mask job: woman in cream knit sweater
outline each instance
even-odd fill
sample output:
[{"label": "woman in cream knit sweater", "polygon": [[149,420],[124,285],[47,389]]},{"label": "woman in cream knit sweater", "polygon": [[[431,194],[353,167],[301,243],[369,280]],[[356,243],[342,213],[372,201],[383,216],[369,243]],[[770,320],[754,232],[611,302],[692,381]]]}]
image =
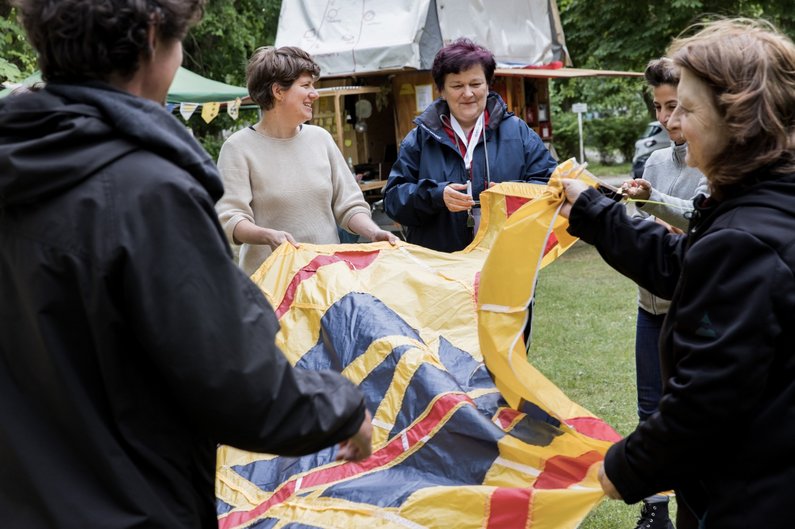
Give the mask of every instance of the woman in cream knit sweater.
[{"label": "woman in cream knit sweater", "polygon": [[240,265],[247,274],[252,274],[280,243],[288,242],[297,246],[301,242],[324,244],[340,243],[336,225],[373,241],[398,242],[395,235],[378,227],[372,220],[369,206],[331,135],[322,128],[306,124],[312,117],[312,103],[319,97],[313,85],[319,73],[319,67],[305,51],[293,47],[263,47],[255,51],[247,66],[247,86],[252,99],[262,108],[262,118],[257,124],[236,132],[223,144],[217,164],[224,180],[225,194],[217,205],[219,217],[229,239],[241,245]]}]

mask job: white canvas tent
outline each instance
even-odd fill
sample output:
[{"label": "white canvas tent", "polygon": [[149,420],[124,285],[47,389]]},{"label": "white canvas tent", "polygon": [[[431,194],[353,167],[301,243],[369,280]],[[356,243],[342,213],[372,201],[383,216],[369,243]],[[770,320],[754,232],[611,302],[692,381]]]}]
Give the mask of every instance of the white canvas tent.
[{"label": "white canvas tent", "polygon": [[491,50],[500,64],[505,66],[522,65],[540,66],[557,62],[569,63],[555,0],[345,0],[290,0],[282,3],[275,46],[293,45],[307,50],[320,65],[323,77],[330,77],[405,69],[429,70],[437,51],[446,43],[460,37],[468,37]]}]

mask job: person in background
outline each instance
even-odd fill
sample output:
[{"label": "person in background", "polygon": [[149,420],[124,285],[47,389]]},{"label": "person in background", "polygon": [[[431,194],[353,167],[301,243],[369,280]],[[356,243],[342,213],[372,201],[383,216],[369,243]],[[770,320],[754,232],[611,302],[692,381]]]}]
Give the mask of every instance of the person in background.
[{"label": "person in background", "polygon": [[[631,199],[636,199],[636,217],[665,222],[678,232],[685,231],[693,209],[693,199],[699,194],[708,194],[706,177],[697,169],[686,165],[687,145],[682,137],[678,121],[670,119],[677,104],[678,73],[669,58],[651,60],[643,74],[652,91],[656,118],[668,132],[673,145],[653,152],[646,163],[642,179],[628,180],[622,184],[622,192]],[[635,352],[637,388],[637,404],[639,421],[643,422],[656,412],[662,393],[662,381],[658,343],[663,322],[670,302],[640,287],[636,329]],[[650,529],[669,529],[673,527],[669,519],[668,508],[668,496],[658,494],[644,500],[637,528]],[[682,509],[678,516],[687,516],[687,509]]]},{"label": "person in background", "polygon": [[466,39],[460,39],[442,48],[437,54],[432,65],[432,76],[441,95],[415,121],[417,126],[402,141],[397,161],[393,166],[384,190],[384,207],[388,216],[405,227],[408,242],[436,250],[450,252],[464,249],[474,238],[476,220],[479,216],[479,194],[492,184],[505,181],[522,181],[546,183],[557,164],[537,134],[523,121],[512,114],[498,94],[489,91],[496,66],[494,56],[489,50]]},{"label": "person in background", "polygon": [[321,69],[304,50],[288,46],[279,48],[259,47],[250,58],[247,69],[247,87],[252,100],[263,110],[260,121],[233,134],[223,145],[219,154],[218,167],[223,178],[225,193],[217,205],[217,211],[227,236],[240,246],[240,265],[247,274],[255,272],[276,247],[285,242],[298,246],[300,242],[337,245],[340,241],[336,225],[373,241],[388,241],[395,245],[398,239],[395,235],[378,227],[371,219],[371,210],[342,154],[330,134],[323,128],[307,124],[313,114],[312,104],[319,96],[313,85]]},{"label": "person in background", "polygon": [[204,11],[202,0],[115,0],[109,3],[80,0],[14,0],[47,85],[39,90],[0,101],[0,467],[0,510],[3,527],[85,529],[146,527],[167,529],[217,528],[214,488],[216,450],[219,442],[254,451],[298,456],[341,442],[336,458],[361,459],[370,454],[370,421],[361,392],[338,373],[294,370],[274,342],[279,323],[261,291],[236,267],[213,206],[223,190],[214,162],[162,104],[182,58],[182,39]]},{"label": "person in background", "polygon": [[795,475],[795,300],[795,118],[795,43],[764,21],[736,19],[708,22],[694,35],[674,41],[667,54],[680,70],[677,107],[671,119],[678,121],[688,146],[686,162],[707,175],[711,197],[698,197],[686,234],[676,234],[656,223],[630,220],[622,207],[577,180],[564,180],[566,203],[560,211],[569,217],[571,233],[594,245],[610,265],[656,295],[672,300],[661,331],[660,348],[665,385],[658,411],[608,450],[599,476],[606,495],[632,504],[658,491],[675,488],[680,509],[690,508],[702,528],[741,529],[752,527],[791,528],[792,486]]}]

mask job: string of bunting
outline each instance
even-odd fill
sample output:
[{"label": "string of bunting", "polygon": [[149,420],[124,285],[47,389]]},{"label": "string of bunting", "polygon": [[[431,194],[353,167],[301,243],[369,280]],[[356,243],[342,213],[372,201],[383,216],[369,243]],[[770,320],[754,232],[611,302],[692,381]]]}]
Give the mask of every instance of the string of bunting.
[{"label": "string of bunting", "polygon": [[[218,102],[198,103],[180,102],[182,103],[167,103],[166,108],[171,114],[177,106],[179,113],[185,121],[189,120],[199,107],[201,107],[200,115],[206,123],[210,123],[219,114],[222,103]],[[226,109],[227,113],[233,120],[237,120],[239,115],[239,110],[241,106],[241,98],[236,98],[235,100],[226,102]]]}]

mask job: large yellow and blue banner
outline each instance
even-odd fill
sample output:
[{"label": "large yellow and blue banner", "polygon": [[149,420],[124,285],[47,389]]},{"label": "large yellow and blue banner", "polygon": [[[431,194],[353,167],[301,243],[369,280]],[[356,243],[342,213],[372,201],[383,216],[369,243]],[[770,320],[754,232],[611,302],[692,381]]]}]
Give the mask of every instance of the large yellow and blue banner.
[{"label": "large yellow and blue banner", "polygon": [[571,161],[561,164],[548,186],[519,183],[502,183],[481,195],[482,221],[474,242],[462,252],[446,254],[407,244],[311,245],[282,245],[253,277],[272,303],[282,326],[276,341],[294,365],[305,369],[335,369],[361,387],[373,417],[373,456],[361,462],[334,462],[335,447],[299,459],[244,452],[228,447],[219,447],[216,488],[220,528],[361,528],[556,529],[576,527],[603,496],[595,471],[617,434],[601,420],[569,399],[526,360],[523,331],[539,268],[549,264],[576,241],[565,232],[567,221],[556,214],[562,201],[560,177],[573,176],[581,170]]}]

